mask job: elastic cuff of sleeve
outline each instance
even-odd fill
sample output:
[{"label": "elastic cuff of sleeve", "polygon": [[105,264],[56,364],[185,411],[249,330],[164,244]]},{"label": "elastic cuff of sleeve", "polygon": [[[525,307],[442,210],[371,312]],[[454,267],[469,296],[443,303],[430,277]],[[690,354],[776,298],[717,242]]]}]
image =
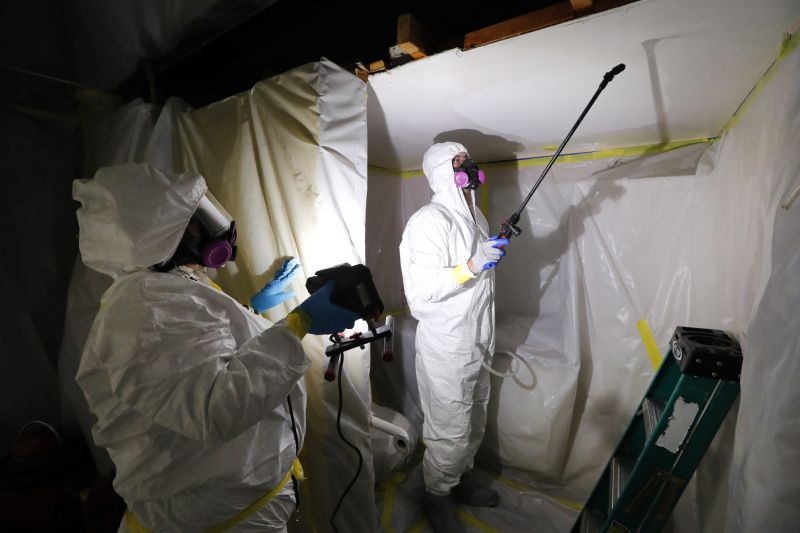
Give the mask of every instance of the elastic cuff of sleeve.
[{"label": "elastic cuff of sleeve", "polygon": [[298,339],[302,339],[308,332],[311,326],[311,317],[303,311],[299,309],[295,309],[287,315],[287,326]]},{"label": "elastic cuff of sleeve", "polygon": [[466,263],[461,263],[451,270],[454,278],[459,285],[463,284],[470,279],[473,279],[475,276],[470,270]]}]

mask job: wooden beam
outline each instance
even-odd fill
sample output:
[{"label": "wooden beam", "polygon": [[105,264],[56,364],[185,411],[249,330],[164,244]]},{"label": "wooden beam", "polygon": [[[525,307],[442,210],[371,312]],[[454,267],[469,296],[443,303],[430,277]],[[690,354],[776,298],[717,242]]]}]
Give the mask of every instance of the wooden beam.
[{"label": "wooden beam", "polygon": [[574,15],[572,4],[568,1],[563,1],[534,12],[519,16],[467,34],[464,43],[464,49],[470,49],[526,33],[573,19]]},{"label": "wooden beam", "polygon": [[575,13],[579,16],[585,14],[591,13],[593,10],[593,0],[569,0],[572,7]]},{"label": "wooden beam", "polygon": [[397,36],[397,46],[402,49],[405,53],[416,59],[427,57],[426,51],[430,43],[428,31],[413,14],[407,13],[398,17]]},{"label": "wooden beam", "polygon": [[638,0],[565,0],[559,3],[541,9],[470,33],[465,36],[463,49],[469,49],[530,32],[577,18],[632,3]]}]

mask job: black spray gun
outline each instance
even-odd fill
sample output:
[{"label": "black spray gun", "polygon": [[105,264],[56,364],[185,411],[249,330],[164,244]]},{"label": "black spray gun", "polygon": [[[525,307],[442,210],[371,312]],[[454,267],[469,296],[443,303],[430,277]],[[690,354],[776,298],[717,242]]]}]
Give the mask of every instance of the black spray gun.
[{"label": "black spray gun", "polygon": [[377,328],[374,322],[379,319],[384,307],[373,281],[370,270],[364,265],[351,266],[346,263],[318,271],[306,281],[306,288],[311,295],[331,280],[335,284],[330,298],[332,303],[354,312],[367,322],[369,331],[364,333],[356,333],[346,339],[337,334],[331,335],[332,344],[326,348],[326,356],[330,358],[324,376],[327,381],[334,381],[341,356],[344,352],[357,347],[364,349],[365,345],[384,339],[383,359],[388,362],[393,359],[392,331],[393,325],[392,317],[387,317],[385,325]]},{"label": "black spray gun", "polygon": [[505,238],[509,239],[513,236],[519,236],[522,231],[517,225],[520,219],[521,214],[546,175],[580,124],[599,95],[616,75],[622,72],[625,68],[625,64],[619,64],[604,75],[599,87],[557,150],[548,163],[540,176],[520,206],[518,210],[511,215],[506,221],[501,224],[501,231],[498,236],[500,238]]}]

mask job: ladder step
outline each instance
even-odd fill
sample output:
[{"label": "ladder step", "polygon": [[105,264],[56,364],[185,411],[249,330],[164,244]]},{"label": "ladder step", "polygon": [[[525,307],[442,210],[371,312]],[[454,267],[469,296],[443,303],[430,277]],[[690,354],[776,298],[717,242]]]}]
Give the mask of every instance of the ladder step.
[{"label": "ladder step", "polygon": [[642,403],[642,412],[645,426],[646,438],[649,440],[657,424],[661,417],[662,412],[662,408],[657,401],[647,397],[645,397]]},{"label": "ladder step", "polygon": [[598,533],[604,522],[604,517],[596,511],[585,508],[581,514],[579,533]]},{"label": "ladder step", "polygon": [[614,456],[611,461],[610,470],[609,512],[611,513],[623,490],[630,476],[633,465],[633,461],[627,458]]}]

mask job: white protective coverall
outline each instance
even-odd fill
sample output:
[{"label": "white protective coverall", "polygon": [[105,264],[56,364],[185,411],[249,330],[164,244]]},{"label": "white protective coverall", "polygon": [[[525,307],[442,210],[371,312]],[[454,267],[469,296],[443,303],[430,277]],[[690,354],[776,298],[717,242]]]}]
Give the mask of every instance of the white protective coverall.
[{"label": "white protective coverall", "polygon": [[490,365],[494,347],[494,269],[481,272],[460,284],[459,272],[469,272],[465,265],[477,249],[478,243],[488,238],[488,223],[477,207],[471,208],[454,180],[452,160],[456,154],[467,151],[462,144],[447,142],[433,145],[423,156],[423,169],[434,194],[431,203],[416,212],[407,223],[399,248],[405,293],[412,315],[419,321],[416,333],[416,373],[424,418],[423,437],[426,448],[423,461],[423,472],[427,491],[442,496],[458,483],[461,475],[472,468],[473,460],[484,434],[490,387],[489,373],[480,365],[482,357]]},{"label": "white protective coverall", "polygon": [[[85,264],[116,279],[103,297],[83,353],[77,379],[97,420],[91,431],[97,444],[107,448],[116,467],[114,486],[141,524],[157,533],[202,531],[226,521],[279,485],[290,470],[297,453],[287,400],[290,396],[300,448],[304,434],[306,399],[302,376],[310,365],[298,339],[281,323],[274,325],[208,284],[201,275],[184,266],[163,274],[147,268],[173,256],[190,218],[207,188],[202,176],[169,174],[141,164],[100,169],[93,180],[74,181],[73,196],[84,205],[78,212],[81,253]],[[231,531],[285,531],[284,524],[295,508],[291,481],[276,497]],[[119,531],[128,530],[124,519]]]}]

